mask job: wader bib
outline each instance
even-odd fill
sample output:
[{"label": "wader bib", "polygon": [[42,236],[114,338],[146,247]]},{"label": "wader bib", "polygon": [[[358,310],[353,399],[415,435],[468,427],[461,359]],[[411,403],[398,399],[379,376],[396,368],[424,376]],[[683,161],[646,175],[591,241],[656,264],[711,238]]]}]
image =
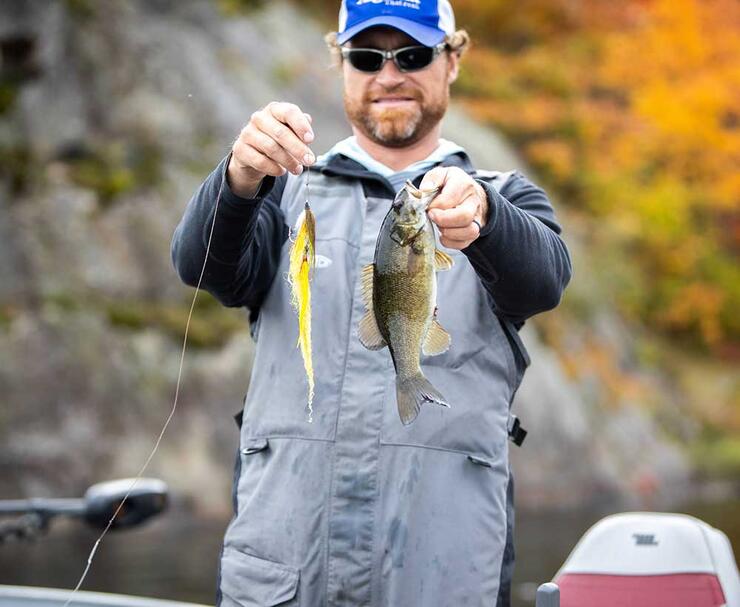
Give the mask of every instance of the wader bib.
[{"label": "wader bib", "polygon": [[[360,280],[362,266],[373,262],[376,238],[394,194],[366,193],[361,181],[311,171],[310,203],[317,218],[317,255],[321,256],[312,281],[312,328],[315,389],[313,422],[309,424],[306,408],[306,380],[297,340],[297,324],[286,280],[289,242],[283,244],[280,269],[259,312],[255,328],[256,356],[243,415],[239,458],[235,475],[235,515],[227,530],[220,566],[220,607],[288,606],[293,607],[493,607],[496,602],[507,528],[506,494],[509,475],[507,429],[510,402],[523,374],[509,340],[521,347],[516,331],[493,314],[491,299],[464,253],[445,248],[456,262],[451,270],[438,273],[438,319],[452,337],[451,348],[443,355],[421,358],[423,373],[449,400],[451,409],[425,403],[413,425],[403,427],[397,413],[394,372],[389,350],[370,351],[360,344],[357,325],[365,312]],[[288,226],[294,223],[306,200],[301,179],[290,177],[280,203]],[[500,189],[506,174],[488,173],[478,175]]]}]

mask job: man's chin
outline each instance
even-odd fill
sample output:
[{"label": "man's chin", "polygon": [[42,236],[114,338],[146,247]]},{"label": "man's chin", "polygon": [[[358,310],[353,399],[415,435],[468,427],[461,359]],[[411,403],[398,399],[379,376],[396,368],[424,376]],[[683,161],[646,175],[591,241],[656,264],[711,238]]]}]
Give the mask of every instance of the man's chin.
[{"label": "man's chin", "polygon": [[351,104],[345,98],[345,108],[350,121],[362,131],[364,135],[377,144],[391,148],[403,148],[414,144],[424,137],[441,119],[446,109],[446,105],[424,112],[421,107],[408,108],[410,107],[382,108],[372,104]]},{"label": "man's chin", "polygon": [[370,129],[374,138],[377,142],[390,147],[403,147],[415,142],[418,138],[418,133],[419,119],[415,116],[394,116],[375,120]]},{"label": "man's chin", "polygon": [[372,139],[377,143],[390,148],[402,148],[411,145],[417,141],[418,137],[416,131],[410,134],[401,132],[380,132],[376,131],[372,133]]}]

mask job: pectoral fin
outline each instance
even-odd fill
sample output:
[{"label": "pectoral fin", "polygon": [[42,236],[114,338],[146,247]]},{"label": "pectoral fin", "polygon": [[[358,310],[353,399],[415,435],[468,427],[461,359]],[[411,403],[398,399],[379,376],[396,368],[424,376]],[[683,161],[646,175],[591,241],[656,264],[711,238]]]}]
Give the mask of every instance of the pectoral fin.
[{"label": "pectoral fin", "polygon": [[382,336],[378,327],[374,311],[373,300],[373,286],[374,264],[369,264],[363,267],[361,274],[361,288],[363,298],[367,311],[359,323],[359,337],[362,345],[371,350],[379,350],[388,345]]},{"label": "pectoral fin", "polygon": [[373,292],[373,284],[374,264],[368,264],[362,268],[361,275],[361,289],[364,302],[368,310],[372,310]]},{"label": "pectoral fin", "polygon": [[359,322],[359,337],[362,344],[369,350],[378,350],[387,346],[387,343],[382,336],[378,327],[374,312],[371,307]]},{"label": "pectoral fin", "polygon": [[434,262],[435,270],[440,271],[447,270],[451,269],[454,264],[453,259],[447,254],[443,251],[439,249],[435,249]]},{"label": "pectoral fin", "polygon": [[432,356],[438,355],[444,353],[449,349],[451,342],[451,338],[449,334],[439,323],[435,317],[433,320],[422,347],[422,351],[425,355]]}]

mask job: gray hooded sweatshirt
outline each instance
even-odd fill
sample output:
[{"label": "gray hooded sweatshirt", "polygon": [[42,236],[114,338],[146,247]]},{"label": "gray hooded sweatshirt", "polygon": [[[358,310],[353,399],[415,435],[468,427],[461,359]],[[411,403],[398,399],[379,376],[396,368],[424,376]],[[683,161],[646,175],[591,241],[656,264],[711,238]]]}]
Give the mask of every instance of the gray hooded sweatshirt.
[{"label": "gray hooded sweatshirt", "polygon": [[306,378],[297,342],[297,322],[286,280],[289,225],[293,226],[306,198],[302,177],[265,178],[254,199],[241,199],[232,192],[225,180],[226,158],[194,194],[174,235],[172,250],[175,267],[184,283],[195,285],[201,272],[217,199],[219,203],[203,286],[226,306],[248,307],[256,355],[242,417],[240,447],[235,473],[233,518],[226,533],[221,557],[218,602],[223,607],[289,606],[294,607],[495,607],[507,537],[508,436],[509,406],[529,361],[516,329],[530,316],[556,306],[571,275],[570,259],[546,194],[521,174],[476,171],[463,151],[443,159],[441,166],[459,166],[484,185],[491,211],[479,238],[463,251],[444,249],[455,261],[452,269],[438,274],[437,298],[438,320],[453,338],[447,353],[421,359],[423,373],[448,399],[452,408],[425,405],[413,425],[401,425],[396,407],[395,376],[389,350],[369,351],[358,340],[358,324],[365,312],[360,279],[362,266],[372,263],[378,231],[395,195],[389,181],[343,155],[332,156],[311,168],[310,202],[317,219],[317,250],[320,260],[312,281],[313,355],[316,381],[313,420],[309,424],[306,409]]}]

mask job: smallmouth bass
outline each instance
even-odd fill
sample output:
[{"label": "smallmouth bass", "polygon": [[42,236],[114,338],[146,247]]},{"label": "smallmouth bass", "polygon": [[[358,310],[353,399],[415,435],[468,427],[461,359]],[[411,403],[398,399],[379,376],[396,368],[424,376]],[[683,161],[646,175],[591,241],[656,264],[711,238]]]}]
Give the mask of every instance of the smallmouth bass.
[{"label": "smallmouth bass", "polygon": [[428,402],[450,407],[445,398],[423,375],[420,365],[421,354],[438,355],[448,350],[452,339],[436,319],[436,271],[450,269],[454,262],[447,254],[437,248],[433,226],[426,213],[429,204],[440,189],[420,190],[408,181],[397,195],[381,227],[376,244],[374,263],[363,267],[362,286],[367,312],[358,325],[361,343],[371,351],[389,347],[396,374],[396,390],[399,415],[404,426],[412,423],[418,415],[422,404]]}]

